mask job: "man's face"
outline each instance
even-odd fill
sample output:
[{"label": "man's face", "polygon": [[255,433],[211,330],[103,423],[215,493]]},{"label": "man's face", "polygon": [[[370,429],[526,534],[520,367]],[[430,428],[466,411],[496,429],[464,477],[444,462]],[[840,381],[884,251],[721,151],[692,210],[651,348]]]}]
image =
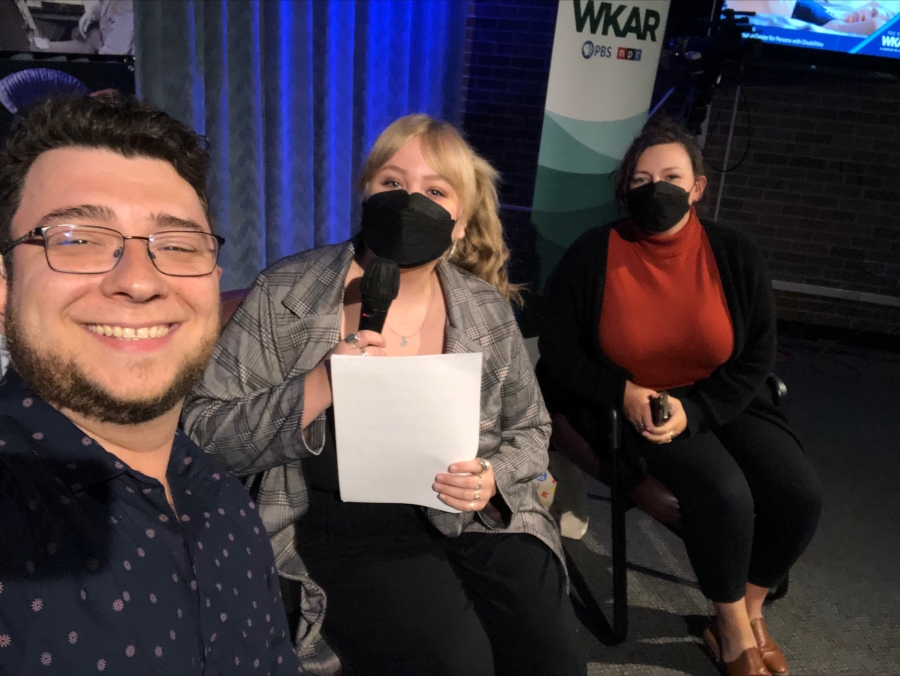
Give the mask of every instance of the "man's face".
[{"label": "man's face", "polygon": [[[219,269],[203,277],[175,277],[163,275],[153,266],[144,240],[126,240],[121,258],[113,270],[100,274],[73,274],[54,271],[49,266],[42,246],[22,243],[13,250],[13,279],[0,281],[0,303],[6,297],[5,328],[13,365],[29,385],[52,404],[108,423],[133,424],[152,419],[177,406],[203,370],[219,331]],[[21,203],[11,223],[11,240],[39,226],[61,224],[96,225],[116,230],[124,235],[146,237],[162,231],[186,228],[172,223],[191,222],[207,233],[211,230],[196,192],[166,161],[144,158],[127,158],[107,150],[68,148],[46,152],[35,161],[26,178]]]}]

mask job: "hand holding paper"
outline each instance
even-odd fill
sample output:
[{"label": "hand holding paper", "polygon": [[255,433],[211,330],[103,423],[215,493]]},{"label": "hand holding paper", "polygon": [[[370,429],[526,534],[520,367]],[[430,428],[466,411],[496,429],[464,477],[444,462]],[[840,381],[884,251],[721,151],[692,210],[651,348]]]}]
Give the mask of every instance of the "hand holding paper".
[{"label": "hand holding paper", "polygon": [[449,506],[461,511],[479,511],[485,508],[496,491],[493,467],[488,464],[486,468],[477,460],[453,463],[448,469],[450,473],[438,474],[433,489],[438,493],[438,497]]},{"label": "hand holding paper", "polygon": [[[340,490],[343,501],[416,504],[448,511],[459,511],[441,500],[433,488],[437,474],[446,474],[450,465],[466,466],[478,453],[482,354],[478,353],[363,359],[334,355],[331,360],[332,382]],[[475,484],[478,477],[454,477]],[[455,504],[468,504],[470,499]]]}]

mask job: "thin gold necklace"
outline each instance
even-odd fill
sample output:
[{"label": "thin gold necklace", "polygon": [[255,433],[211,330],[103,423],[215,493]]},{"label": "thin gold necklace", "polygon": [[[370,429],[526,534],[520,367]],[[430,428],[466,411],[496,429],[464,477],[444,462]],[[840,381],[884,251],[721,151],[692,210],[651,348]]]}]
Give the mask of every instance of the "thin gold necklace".
[{"label": "thin gold necklace", "polygon": [[385,322],[385,327],[387,328],[393,333],[400,338],[400,346],[405,348],[408,344],[408,339],[414,337],[420,333],[430,314],[435,296],[434,281],[432,277],[432,284],[431,293],[425,315],[419,328],[414,333],[403,335],[396,331]]}]

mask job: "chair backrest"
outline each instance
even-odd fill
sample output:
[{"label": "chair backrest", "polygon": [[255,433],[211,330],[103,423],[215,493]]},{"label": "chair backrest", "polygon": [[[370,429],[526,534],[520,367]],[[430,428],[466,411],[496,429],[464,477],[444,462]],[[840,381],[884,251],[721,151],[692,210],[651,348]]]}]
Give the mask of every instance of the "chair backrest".
[{"label": "chair backrest", "polygon": [[221,312],[220,321],[221,319],[220,330],[225,328],[225,326],[248,293],[250,289],[238,289],[230,291],[222,292],[220,296],[221,308]]}]

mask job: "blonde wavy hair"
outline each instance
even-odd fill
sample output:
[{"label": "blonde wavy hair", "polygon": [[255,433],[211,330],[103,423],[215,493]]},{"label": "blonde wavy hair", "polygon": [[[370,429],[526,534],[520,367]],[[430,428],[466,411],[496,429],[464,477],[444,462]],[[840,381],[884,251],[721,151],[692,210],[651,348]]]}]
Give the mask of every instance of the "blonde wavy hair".
[{"label": "blonde wavy hair", "polygon": [[366,159],[357,187],[363,194],[378,171],[411,139],[419,138],[426,162],[453,187],[460,199],[461,210],[458,219],[467,221],[464,238],[456,240],[449,256],[450,261],[494,286],[506,300],[522,305],[520,286],[510,284],[508,277],[509,252],[504,240],[496,184],[500,174],[486,161],[478,156],[452,125],[425,114],[411,114],[396,120],[379,135]]}]

